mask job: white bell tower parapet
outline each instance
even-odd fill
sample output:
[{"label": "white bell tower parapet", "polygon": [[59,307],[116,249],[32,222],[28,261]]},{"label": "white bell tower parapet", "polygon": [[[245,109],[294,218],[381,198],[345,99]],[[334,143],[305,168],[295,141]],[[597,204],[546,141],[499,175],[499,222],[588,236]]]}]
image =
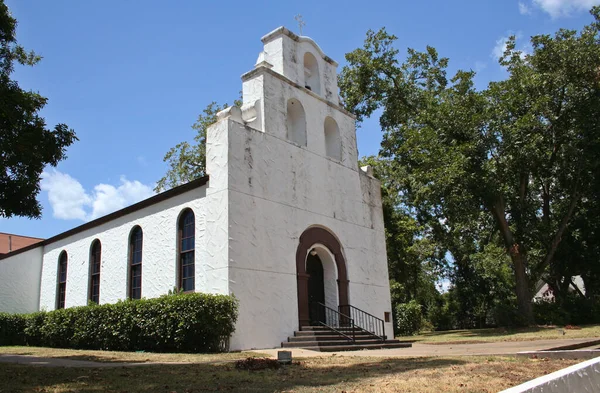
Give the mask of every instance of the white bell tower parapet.
[{"label": "white bell tower parapet", "polygon": [[242,116],[246,125],[284,140],[308,151],[358,171],[355,124],[355,117],[341,106],[339,101],[337,79],[337,63],[326,55],[311,38],[296,35],[283,27],[279,27],[263,37],[264,48],[259,55],[253,70],[242,75],[243,87],[243,97]]},{"label": "white bell tower parapet", "polygon": [[272,70],[303,87],[308,89],[326,100],[339,105],[337,79],[337,62],[326,56],[322,50],[310,37],[298,36],[284,27],[279,27],[261,38],[264,45],[264,50],[259,57],[257,64],[265,62],[272,66]]}]

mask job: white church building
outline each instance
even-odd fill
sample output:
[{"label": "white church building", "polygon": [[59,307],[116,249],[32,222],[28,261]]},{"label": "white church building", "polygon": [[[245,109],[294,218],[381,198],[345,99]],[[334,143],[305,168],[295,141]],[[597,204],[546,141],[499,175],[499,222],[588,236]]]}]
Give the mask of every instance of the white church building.
[{"label": "white church building", "polygon": [[321,304],[320,312],[341,312],[348,316],[351,309],[380,319],[387,335],[392,337],[391,308],[380,186],[369,167],[359,168],[354,116],[342,107],[338,97],[336,62],[327,56],[313,40],[281,27],[262,37],[264,47],[253,69],[243,75],[243,105],[223,110],[207,133],[206,160],[207,176],[167,191],[38,243],[0,256],[0,311],[22,313],[85,305],[91,300],[103,304],[129,298],[157,298],[175,287],[188,291],[221,294],[234,294],[239,301],[239,318],[229,345],[232,350],[277,347],[297,330],[324,318],[312,312],[312,304]]}]

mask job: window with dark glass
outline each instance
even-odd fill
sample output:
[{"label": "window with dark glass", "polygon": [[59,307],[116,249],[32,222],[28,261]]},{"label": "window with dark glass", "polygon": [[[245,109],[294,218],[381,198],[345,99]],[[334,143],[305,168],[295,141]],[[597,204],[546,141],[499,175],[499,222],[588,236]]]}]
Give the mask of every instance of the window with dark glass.
[{"label": "window with dark glass", "polygon": [[67,271],[67,267],[68,259],[66,251],[62,251],[59,257],[58,276],[58,282],[57,295],[56,308],[59,309],[65,308],[66,291]]},{"label": "window with dark glass", "polygon": [[129,260],[130,258],[129,267],[130,268],[129,275],[129,297],[132,299],[141,299],[142,273],[142,250],[143,234],[142,229],[138,226],[133,229],[130,236],[130,242],[129,246],[130,252]]},{"label": "window with dark glass", "polygon": [[89,289],[88,300],[89,300],[99,305],[100,281],[101,257],[101,244],[99,240],[95,240],[92,245],[90,255],[90,276]]},{"label": "window with dark glass", "polygon": [[178,231],[179,267],[179,288],[185,291],[193,291],[195,288],[195,217],[193,211],[188,209],[182,213],[179,220]]}]

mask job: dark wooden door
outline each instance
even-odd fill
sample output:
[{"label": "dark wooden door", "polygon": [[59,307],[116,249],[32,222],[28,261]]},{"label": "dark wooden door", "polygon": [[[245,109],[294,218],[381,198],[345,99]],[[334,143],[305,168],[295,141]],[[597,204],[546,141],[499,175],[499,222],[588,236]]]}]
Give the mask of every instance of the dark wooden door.
[{"label": "dark wooden door", "polygon": [[325,322],[325,317],[324,308],[315,305],[318,303],[324,304],[325,302],[324,280],[323,267],[320,258],[316,255],[311,255],[309,254],[307,259],[306,270],[309,276],[308,283],[308,294],[309,306],[311,311],[310,315],[312,323],[319,322]]}]

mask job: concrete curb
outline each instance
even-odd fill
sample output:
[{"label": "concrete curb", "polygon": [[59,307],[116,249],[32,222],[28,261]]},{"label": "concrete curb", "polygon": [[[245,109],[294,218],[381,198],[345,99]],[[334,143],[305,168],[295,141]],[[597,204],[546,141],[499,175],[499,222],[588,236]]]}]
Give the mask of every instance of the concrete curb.
[{"label": "concrete curb", "polygon": [[505,390],[499,393],[561,393],[566,392],[591,393],[600,391],[600,356],[541,377],[509,389]]}]

